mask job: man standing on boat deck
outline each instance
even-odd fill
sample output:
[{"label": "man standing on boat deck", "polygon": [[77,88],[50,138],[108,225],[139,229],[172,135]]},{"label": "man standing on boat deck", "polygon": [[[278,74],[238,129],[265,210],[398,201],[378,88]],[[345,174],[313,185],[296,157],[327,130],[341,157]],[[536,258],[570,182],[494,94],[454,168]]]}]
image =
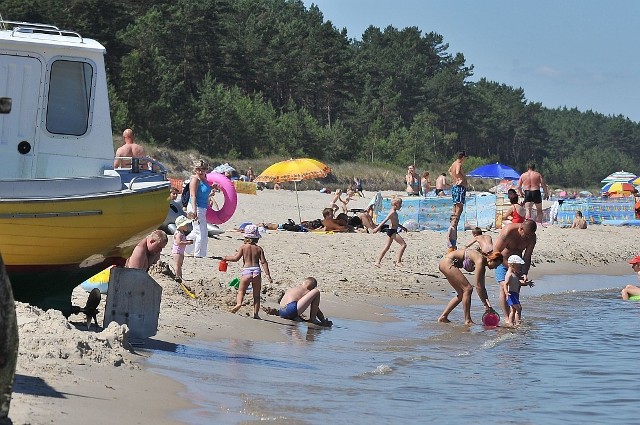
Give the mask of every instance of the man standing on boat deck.
[{"label": "man standing on boat deck", "polygon": [[[123,133],[124,144],[116,150],[114,164],[114,168],[125,167],[131,166],[131,160],[118,159],[121,157],[145,157],[145,152],[143,147],[135,142],[133,133],[133,129],[126,129]],[[146,165],[141,168],[146,168]]]},{"label": "man standing on boat deck", "polygon": [[526,219],[523,223],[512,223],[504,225],[497,239],[493,245],[493,251],[502,253],[504,263],[498,266],[495,270],[495,278],[500,287],[499,299],[499,303],[502,309],[505,320],[508,324],[509,310],[507,303],[506,294],[503,287],[508,266],[507,261],[511,255],[520,255],[525,262],[521,269],[522,273],[521,279],[528,280],[527,274],[531,265],[531,258],[537,239],[536,233],[537,227],[536,222],[530,219]]}]

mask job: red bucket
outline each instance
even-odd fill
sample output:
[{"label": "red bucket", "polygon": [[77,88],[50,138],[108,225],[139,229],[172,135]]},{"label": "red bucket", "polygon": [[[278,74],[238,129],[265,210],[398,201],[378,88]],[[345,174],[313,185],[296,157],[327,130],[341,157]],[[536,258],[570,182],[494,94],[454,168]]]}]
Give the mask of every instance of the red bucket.
[{"label": "red bucket", "polygon": [[221,260],[219,264],[219,271],[224,272],[228,271],[227,270],[228,265],[227,261],[223,260]]},{"label": "red bucket", "polygon": [[496,311],[492,308],[490,310],[485,312],[482,317],[482,322],[484,326],[491,327],[496,327],[498,326],[500,321],[500,317]]}]

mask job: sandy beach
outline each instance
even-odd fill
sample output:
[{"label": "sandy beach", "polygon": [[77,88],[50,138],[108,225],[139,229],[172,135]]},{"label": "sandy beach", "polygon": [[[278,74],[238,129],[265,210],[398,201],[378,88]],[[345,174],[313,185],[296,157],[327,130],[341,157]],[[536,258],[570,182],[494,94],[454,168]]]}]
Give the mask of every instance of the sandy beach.
[{"label": "sandy beach", "polygon": [[[102,332],[84,330],[83,316],[72,316],[68,322],[59,312],[40,310],[17,302],[20,337],[20,349],[14,395],[9,416],[15,424],[63,423],[67,424],[104,423],[98,418],[106,416],[114,423],[160,424],[176,423],[169,412],[190,406],[189,401],[180,397],[181,385],[145,369],[144,361],[148,356],[148,348],[167,350],[192,338],[201,340],[232,339],[282,341],[286,337],[277,329],[282,319],[262,313],[263,320],[247,319],[252,310],[248,296],[241,310],[235,314],[227,312],[235,302],[235,291],[227,283],[240,274],[241,263],[230,263],[227,272],[218,272],[218,261],[211,258],[186,258],[183,268],[186,282],[197,295],[196,299],[187,297],[170,275],[173,264],[169,244],[150,273],[163,288],[158,334],[140,346],[130,347],[126,341],[125,328],[114,323]],[[438,270],[438,262],[446,249],[446,236],[443,232],[423,231],[402,234],[408,245],[401,268],[393,265],[396,246],[392,246],[379,269],[372,265],[384,242],[385,235],[362,233],[336,234],[269,231],[260,239],[275,283],[263,282],[263,306],[275,306],[279,294],[308,276],[316,276],[322,295],[321,308],[335,322],[350,318],[375,321],[392,320],[384,306],[394,304],[446,304],[452,289]],[[534,279],[546,274],[568,274],[579,273],[629,275],[629,282],[636,280],[625,261],[638,254],[637,242],[640,237],[640,228],[593,225],[584,230],[553,227],[539,228],[530,277]],[[208,241],[209,256],[230,255],[242,244],[242,233],[233,230],[240,222],[283,223],[290,218],[298,222],[296,193],[290,190],[269,191],[251,195],[240,194],[236,212],[231,221],[220,226],[226,232]],[[321,209],[327,206],[332,196],[314,191],[303,191],[298,193],[302,220],[321,218]],[[74,293],[74,304],[83,305],[88,294],[78,287]],[[370,199],[358,197],[349,204],[349,208],[364,208]],[[459,232],[459,246],[471,240],[471,231]],[[488,272],[487,286],[494,285],[493,272]],[[474,297],[473,308],[478,308],[479,302]],[[498,231],[487,232],[495,239]],[[99,310],[104,310],[104,296]],[[97,320],[102,324],[102,313]]]}]

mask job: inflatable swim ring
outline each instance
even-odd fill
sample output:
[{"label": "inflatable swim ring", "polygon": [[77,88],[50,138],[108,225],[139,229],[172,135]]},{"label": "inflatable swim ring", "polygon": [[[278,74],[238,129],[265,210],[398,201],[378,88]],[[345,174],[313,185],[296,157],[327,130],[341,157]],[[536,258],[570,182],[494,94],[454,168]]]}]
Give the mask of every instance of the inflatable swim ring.
[{"label": "inflatable swim ring", "polygon": [[212,172],[206,175],[209,184],[217,184],[220,188],[224,196],[224,206],[218,211],[214,210],[210,207],[207,208],[206,219],[208,223],[217,224],[221,224],[226,222],[234,215],[237,205],[237,193],[231,180],[219,173]]}]

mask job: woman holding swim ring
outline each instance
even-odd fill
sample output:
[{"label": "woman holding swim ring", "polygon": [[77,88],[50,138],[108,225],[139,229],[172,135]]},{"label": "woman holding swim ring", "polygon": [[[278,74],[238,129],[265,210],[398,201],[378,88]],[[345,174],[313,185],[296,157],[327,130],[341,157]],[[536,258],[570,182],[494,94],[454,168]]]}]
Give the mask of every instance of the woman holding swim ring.
[{"label": "woman holding swim ring", "polygon": [[208,237],[208,233],[206,217],[207,208],[209,205],[209,198],[211,191],[211,186],[207,180],[206,174],[208,170],[208,163],[203,160],[196,160],[194,163],[194,174],[191,179],[189,185],[190,196],[187,208],[187,217],[193,220],[193,234],[195,235],[194,246],[194,257],[206,257],[207,253]]},{"label": "woman holding swim ring", "polygon": [[465,325],[475,324],[471,318],[471,296],[473,292],[473,287],[460,269],[462,268],[469,272],[475,271],[475,278],[478,295],[485,306],[486,312],[491,309],[485,285],[485,272],[486,268],[494,269],[503,262],[503,257],[501,253],[493,252],[487,256],[475,250],[467,249],[460,249],[446,254],[439,263],[439,269],[445,276],[451,285],[456,290],[457,295],[452,298],[437,321],[446,323],[450,322],[448,316],[462,301],[464,316],[464,321]]}]

